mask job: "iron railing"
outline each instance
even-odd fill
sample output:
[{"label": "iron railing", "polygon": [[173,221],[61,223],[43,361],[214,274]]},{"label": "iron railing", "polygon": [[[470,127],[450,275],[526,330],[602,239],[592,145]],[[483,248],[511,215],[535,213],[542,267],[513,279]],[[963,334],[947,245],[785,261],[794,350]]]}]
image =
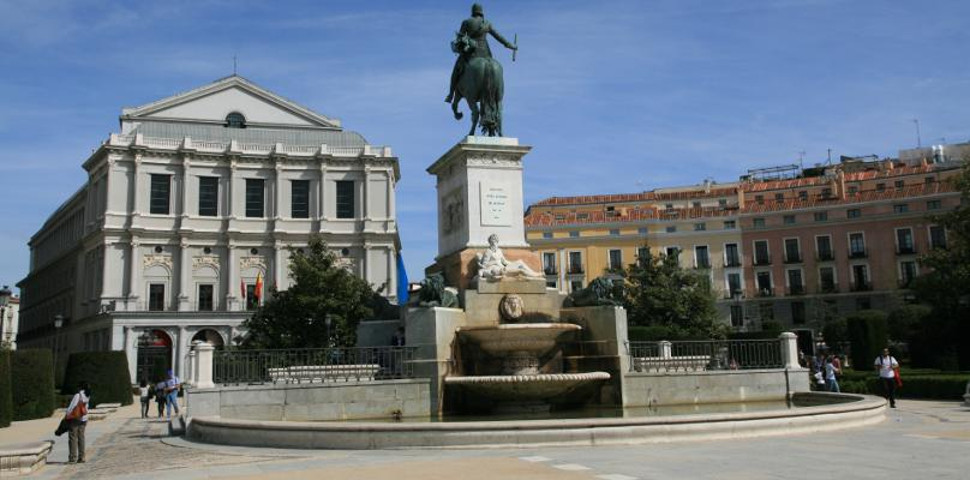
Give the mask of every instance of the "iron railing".
[{"label": "iron railing", "polygon": [[630,359],[630,371],[656,373],[675,372],[696,372],[703,371],[784,368],[780,339],[767,339],[765,340],[724,340],[661,342],[628,342],[627,349]]},{"label": "iron railing", "polygon": [[354,382],[403,378],[412,378],[414,374],[413,363],[416,347],[387,347],[354,347],[298,349],[246,350],[233,349],[214,352],[213,381],[217,384],[307,383],[320,382]]}]

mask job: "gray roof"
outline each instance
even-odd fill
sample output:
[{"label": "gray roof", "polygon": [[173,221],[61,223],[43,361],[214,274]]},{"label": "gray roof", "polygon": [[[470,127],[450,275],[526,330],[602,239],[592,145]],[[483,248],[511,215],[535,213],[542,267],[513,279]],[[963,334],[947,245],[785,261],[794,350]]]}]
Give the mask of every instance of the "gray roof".
[{"label": "gray roof", "polygon": [[340,130],[268,128],[259,127],[229,128],[219,125],[158,121],[147,121],[139,118],[139,126],[129,134],[141,133],[146,137],[177,138],[189,137],[195,140],[229,141],[234,140],[243,143],[273,144],[280,143],[291,145],[318,145],[325,144],[338,147],[359,147],[367,144],[366,139],[357,132]]}]

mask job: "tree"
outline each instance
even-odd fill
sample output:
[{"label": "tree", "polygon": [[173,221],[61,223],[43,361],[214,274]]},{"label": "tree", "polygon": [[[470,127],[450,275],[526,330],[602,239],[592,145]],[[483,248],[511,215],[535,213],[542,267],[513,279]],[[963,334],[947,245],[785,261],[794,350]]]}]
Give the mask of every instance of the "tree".
[{"label": "tree", "polygon": [[623,274],[626,280],[625,306],[628,312],[628,321],[632,326],[665,327],[671,336],[681,338],[724,338],[728,327],[719,321],[715,303],[715,297],[707,276],[679,267],[678,254],[654,256],[648,246],[644,256],[639,257],[636,263],[629,265]]},{"label": "tree", "polygon": [[[961,194],[961,204],[945,214],[930,216],[931,220],[946,229],[946,247],[932,250],[920,259],[922,265],[931,268],[931,272],[916,279],[915,288],[916,294],[921,303],[932,306],[933,313],[912,343],[917,351],[930,354],[923,366],[934,366],[947,369],[960,368],[970,368],[970,348],[966,341],[970,332],[970,164],[965,160],[962,174],[954,181]],[[914,355],[915,359],[923,359],[922,355]]]},{"label": "tree", "polygon": [[376,294],[369,284],[346,269],[337,264],[335,255],[321,238],[314,236],[305,251],[291,249],[290,271],[293,282],[288,290],[280,291],[272,286],[268,299],[243,325],[249,331],[243,348],[316,348],[332,346],[354,346],[356,342],[356,328],[359,322],[373,316],[372,304]]}]

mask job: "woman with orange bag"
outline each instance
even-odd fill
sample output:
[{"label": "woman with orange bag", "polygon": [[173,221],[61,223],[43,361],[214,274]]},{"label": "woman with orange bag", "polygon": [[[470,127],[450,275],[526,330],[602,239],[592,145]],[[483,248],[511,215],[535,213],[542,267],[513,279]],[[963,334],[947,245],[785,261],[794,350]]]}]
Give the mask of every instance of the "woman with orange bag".
[{"label": "woman with orange bag", "polygon": [[90,390],[87,382],[81,382],[78,386],[78,391],[72,399],[66,410],[65,419],[69,424],[69,458],[68,463],[85,463],[85,430],[87,419]]}]

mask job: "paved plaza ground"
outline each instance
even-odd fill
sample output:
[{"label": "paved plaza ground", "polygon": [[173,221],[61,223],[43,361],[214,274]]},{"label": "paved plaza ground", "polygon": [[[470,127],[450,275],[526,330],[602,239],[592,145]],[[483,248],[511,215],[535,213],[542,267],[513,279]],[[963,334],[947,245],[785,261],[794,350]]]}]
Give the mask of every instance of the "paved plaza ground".
[{"label": "paved plaza ground", "polygon": [[170,478],[182,480],[211,478],[320,479],[364,479],[389,480],[455,478],[463,480],[496,479],[598,479],[607,480],[654,479],[892,479],[913,478],[967,479],[970,471],[970,409],[957,402],[903,401],[879,425],[830,433],[727,441],[714,441],[608,447],[453,450],[335,451],[274,450],[194,444],[179,438],[168,437],[165,421],[139,419],[137,406],[123,407],[103,421],[91,422],[87,430],[88,463],[77,465],[67,464],[67,437],[53,437],[57,418],[20,422],[0,431],[0,445],[53,438],[57,441],[47,467],[27,478],[60,479],[131,478]]}]

